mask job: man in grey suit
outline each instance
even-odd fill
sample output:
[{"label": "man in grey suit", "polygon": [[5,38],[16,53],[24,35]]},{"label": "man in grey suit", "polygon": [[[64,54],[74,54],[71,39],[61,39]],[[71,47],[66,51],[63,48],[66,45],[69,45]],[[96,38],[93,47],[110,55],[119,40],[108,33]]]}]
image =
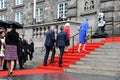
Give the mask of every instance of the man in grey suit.
[{"label": "man in grey suit", "polygon": [[54,60],[53,59],[55,55],[55,46],[54,48],[55,38],[55,34],[54,29],[55,31],[55,26],[51,26],[49,31],[46,33],[46,37],[44,45],[46,49],[46,53],[44,58],[44,62],[43,65],[46,66],[47,64],[48,57],[51,50],[54,50],[52,53],[51,60],[51,64]]},{"label": "man in grey suit", "polygon": [[64,26],[60,27],[61,32],[59,33],[58,33],[56,41],[56,45],[59,49],[60,51],[60,55],[58,65],[60,67],[62,67],[61,63],[62,65],[62,58],[64,51],[66,45],[67,47],[67,34],[63,31],[64,27],[62,27]]}]

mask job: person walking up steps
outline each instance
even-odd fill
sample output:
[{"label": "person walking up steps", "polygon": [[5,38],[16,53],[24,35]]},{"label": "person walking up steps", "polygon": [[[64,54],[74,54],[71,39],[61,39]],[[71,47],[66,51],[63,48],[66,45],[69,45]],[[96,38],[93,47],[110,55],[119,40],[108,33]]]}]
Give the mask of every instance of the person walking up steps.
[{"label": "person walking up steps", "polygon": [[60,28],[61,32],[59,33],[58,33],[56,41],[56,45],[59,49],[60,51],[60,55],[58,65],[60,67],[62,67],[61,63],[62,65],[62,59],[65,47],[67,47],[67,34],[62,30],[65,28],[61,27]]},{"label": "person walking up steps", "polygon": [[[55,39],[55,34],[54,29],[55,31],[55,26],[51,26],[49,31],[46,33],[46,37],[45,42],[44,44],[46,49],[46,53],[44,59],[43,65],[46,66],[47,66],[47,61],[49,56],[50,50],[54,50],[52,49],[56,47],[54,47]],[[54,57],[55,55],[55,51],[54,54],[53,52],[51,58],[55,58]],[[51,59],[51,60],[52,60],[53,59]]]},{"label": "person walking up steps", "polygon": [[83,43],[83,47],[82,50],[84,51],[88,51],[85,49],[87,41],[86,37],[88,32],[89,26],[88,22],[88,18],[86,16],[85,21],[86,22],[81,23],[80,27],[79,30],[80,28],[79,35],[79,40],[78,53],[80,53],[81,46]]}]

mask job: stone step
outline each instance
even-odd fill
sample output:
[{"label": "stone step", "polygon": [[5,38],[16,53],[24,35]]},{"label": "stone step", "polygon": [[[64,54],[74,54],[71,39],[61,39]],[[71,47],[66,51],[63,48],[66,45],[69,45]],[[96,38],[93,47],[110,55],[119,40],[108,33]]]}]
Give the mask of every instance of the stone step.
[{"label": "stone step", "polygon": [[110,58],[107,59],[103,58],[105,59],[99,58],[81,58],[80,61],[89,62],[97,62],[95,63],[100,62],[105,62],[118,63],[119,62],[120,64],[120,59],[108,59]]},{"label": "stone step", "polygon": [[120,72],[120,68],[115,66],[108,66],[100,65],[102,66],[98,65],[71,65],[68,67],[75,69],[80,69],[93,70],[98,70],[111,71]]},{"label": "stone step", "polygon": [[113,55],[114,56],[108,55],[86,55],[86,58],[101,58],[105,59],[103,58],[107,59],[105,58],[114,59],[120,59],[120,56],[115,55],[117,56]]},{"label": "stone step", "polygon": [[116,49],[120,49],[120,46],[101,46],[98,48],[103,49],[112,49],[110,48],[114,49],[112,48]]},{"label": "stone step", "polygon": [[112,76],[118,76],[118,74],[120,74],[119,72],[114,72],[108,71],[96,70],[91,70],[79,69],[64,69],[65,72],[77,73],[81,73],[84,74],[82,73],[87,74],[92,74],[99,75]]},{"label": "stone step", "polygon": [[105,45],[103,46],[98,47],[101,48],[120,48],[120,45],[116,45],[118,46],[114,45],[114,46]]},{"label": "stone step", "polygon": [[120,52],[113,52],[107,51],[109,52],[105,51],[107,52],[104,51],[100,51],[102,52],[91,52],[90,56],[91,55],[111,55],[109,56],[113,55],[117,55],[120,56]]},{"label": "stone step", "polygon": [[98,48],[94,50],[96,51],[94,52],[98,51],[99,53],[99,51],[110,52],[108,51],[113,52],[120,52],[120,49],[113,49],[115,48],[109,49],[102,49]]},{"label": "stone step", "polygon": [[119,63],[109,62],[86,62],[82,61],[78,61],[74,63],[77,65],[92,65],[97,66],[95,65],[100,66],[102,65],[107,66],[120,67],[120,64]]},{"label": "stone step", "polygon": [[112,42],[114,43],[110,42],[108,42],[103,45],[106,45],[112,46],[115,45],[120,45],[120,43],[116,43]]}]

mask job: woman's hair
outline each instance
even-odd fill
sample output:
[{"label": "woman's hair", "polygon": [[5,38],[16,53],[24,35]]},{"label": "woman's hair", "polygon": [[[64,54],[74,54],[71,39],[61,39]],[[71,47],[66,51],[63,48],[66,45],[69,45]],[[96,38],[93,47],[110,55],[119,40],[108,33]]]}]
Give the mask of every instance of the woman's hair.
[{"label": "woman's hair", "polygon": [[64,27],[69,26],[70,26],[70,23],[66,23],[64,26]]},{"label": "woman's hair", "polygon": [[0,31],[0,36],[3,32],[5,31]]}]

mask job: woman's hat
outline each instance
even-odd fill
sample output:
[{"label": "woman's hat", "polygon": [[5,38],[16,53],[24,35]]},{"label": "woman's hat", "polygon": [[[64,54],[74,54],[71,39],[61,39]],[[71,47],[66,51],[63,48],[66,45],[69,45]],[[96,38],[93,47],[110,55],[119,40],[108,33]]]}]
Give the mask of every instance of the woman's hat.
[{"label": "woman's hat", "polygon": [[90,19],[87,17],[85,17],[85,20],[88,21]]}]

